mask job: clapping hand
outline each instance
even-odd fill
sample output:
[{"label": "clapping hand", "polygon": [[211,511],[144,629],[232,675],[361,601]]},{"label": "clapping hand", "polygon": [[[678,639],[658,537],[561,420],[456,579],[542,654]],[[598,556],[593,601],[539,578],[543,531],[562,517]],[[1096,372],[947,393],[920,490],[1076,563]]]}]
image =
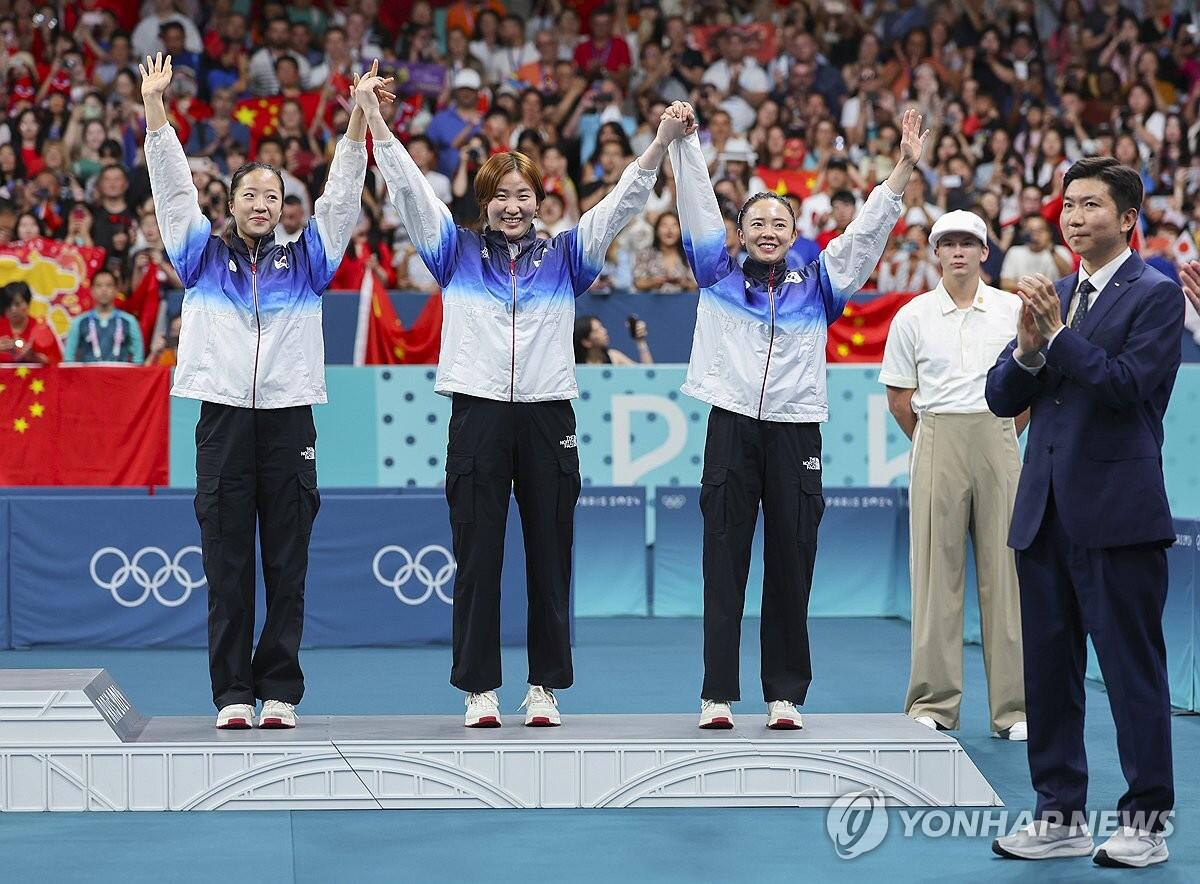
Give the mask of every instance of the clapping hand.
[{"label": "clapping hand", "polygon": [[1048,339],[1063,326],[1061,315],[1061,302],[1052,281],[1043,274],[1034,274],[1021,277],[1018,286],[1017,293],[1032,316],[1041,337]]},{"label": "clapping hand", "polygon": [[1187,298],[1196,310],[1200,313],[1200,261],[1194,260],[1182,265],[1179,269],[1183,290]]}]

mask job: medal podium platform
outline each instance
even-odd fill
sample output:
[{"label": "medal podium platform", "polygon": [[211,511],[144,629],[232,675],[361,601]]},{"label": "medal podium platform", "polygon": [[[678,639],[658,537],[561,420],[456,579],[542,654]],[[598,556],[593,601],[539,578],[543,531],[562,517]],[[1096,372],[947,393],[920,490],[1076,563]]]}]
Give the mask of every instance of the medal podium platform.
[{"label": "medal podium platform", "polygon": [[766,730],[764,714],[741,714],[736,730],[701,731],[694,715],[566,715],[560,728],[525,728],[522,716],[506,716],[500,729],[465,729],[460,716],[301,716],[297,730],[217,731],[211,717],[143,717],[105,670],[0,670],[0,811],[95,811],[501,808],[557,808],[827,806],[843,795],[875,787],[890,806],[999,806],[1003,803],[957,741],[898,714],[806,715],[803,731]]}]

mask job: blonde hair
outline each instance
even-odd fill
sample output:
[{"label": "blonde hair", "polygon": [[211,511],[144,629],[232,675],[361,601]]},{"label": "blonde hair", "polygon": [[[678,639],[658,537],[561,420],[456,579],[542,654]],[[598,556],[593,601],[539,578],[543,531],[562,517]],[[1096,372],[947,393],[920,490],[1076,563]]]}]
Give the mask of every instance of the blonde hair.
[{"label": "blonde hair", "polygon": [[538,206],[545,199],[545,192],[540,172],[535,163],[526,155],[520,152],[512,151],[494,155],[488,158],[479,169],[475,181],[475,192],[480,211],[486,223],[487,213],[487,206],[497,193],[502,178],[511,172],[518,172],[533,190]]}]

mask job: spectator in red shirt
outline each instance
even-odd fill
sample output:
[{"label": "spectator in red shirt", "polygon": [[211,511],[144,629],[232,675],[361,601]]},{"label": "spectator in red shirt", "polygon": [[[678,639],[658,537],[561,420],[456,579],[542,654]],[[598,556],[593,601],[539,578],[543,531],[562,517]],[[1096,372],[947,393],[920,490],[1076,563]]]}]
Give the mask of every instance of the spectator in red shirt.
[{"label": "spectator in red shirt", "polygon": [[618,80],[623,87],[627,85],[631,66],[631,55],[628,45],[623,38],[613,35],[613,17],[611,11],[602,7],[593,11],[590,18],[591,28],[591,37],[576,48],[574,55],[576,63],[588,79],[595,79],[606,73]]},{"label": "spectator in red shirt", "polygon": [[849,223],[854,219],[857,202],[854,194],[847,190],[840,190],[831,195],[831,216],[835,226],[831,229],[822,231],[817,237],[816,241],[820,249],[824,250],[831,242],[844,232]]},{"label": "spectator in red shirt", "polygon": [[380,235],[377,222],[365,207],[340,266],[330,283],[329,289],[359,290],[367,271],[373,273],[386,288],[394,288],[396,281],[392,250]]},{"label": "spectator in red shirt", "polygon": [[13,140],[18,147],[27,177],[32,178],[38,174],[45,165],[41,155],[45,140],[45,133],[38,114],[34,109],[29,108],[19,113],[13,134]]},{"label": "spectator in red shirt", "polygon": [[30,316],[29,311],[33,298],[29,287],[25,282],[17,281],[0,288],[0,363],[32,363],[55,365],[62,361],[62,352],[57,336],[44,322]]}]

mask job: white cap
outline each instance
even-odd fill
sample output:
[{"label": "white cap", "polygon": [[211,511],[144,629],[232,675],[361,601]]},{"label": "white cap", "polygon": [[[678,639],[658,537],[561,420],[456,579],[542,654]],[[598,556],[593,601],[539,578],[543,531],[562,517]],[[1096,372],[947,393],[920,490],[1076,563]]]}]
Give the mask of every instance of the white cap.
[{"label": "white cap", "polygon": [[465,89],[480,90],[482,83],[480,76],[475,70],[468,68],[463,68],[456,73],[453,79],[453,90]]},{"label": "white cap", "polygon": [[757,159],[757,155],[749,141],[742,137],[734,136],[727,140],[724,149],[720,154],[720,161],[741,161],[753,165]]},{"label": "white cap", "polygon": [[981,243],[986,245],[988,241],[987,229],[983,220],[975,213],[963,210],[954,210],[944,214],[935,221],[930,232],[929,241],[930,246],[936,248],[939,238],[948,233],[967,233],[979,239]]}]

